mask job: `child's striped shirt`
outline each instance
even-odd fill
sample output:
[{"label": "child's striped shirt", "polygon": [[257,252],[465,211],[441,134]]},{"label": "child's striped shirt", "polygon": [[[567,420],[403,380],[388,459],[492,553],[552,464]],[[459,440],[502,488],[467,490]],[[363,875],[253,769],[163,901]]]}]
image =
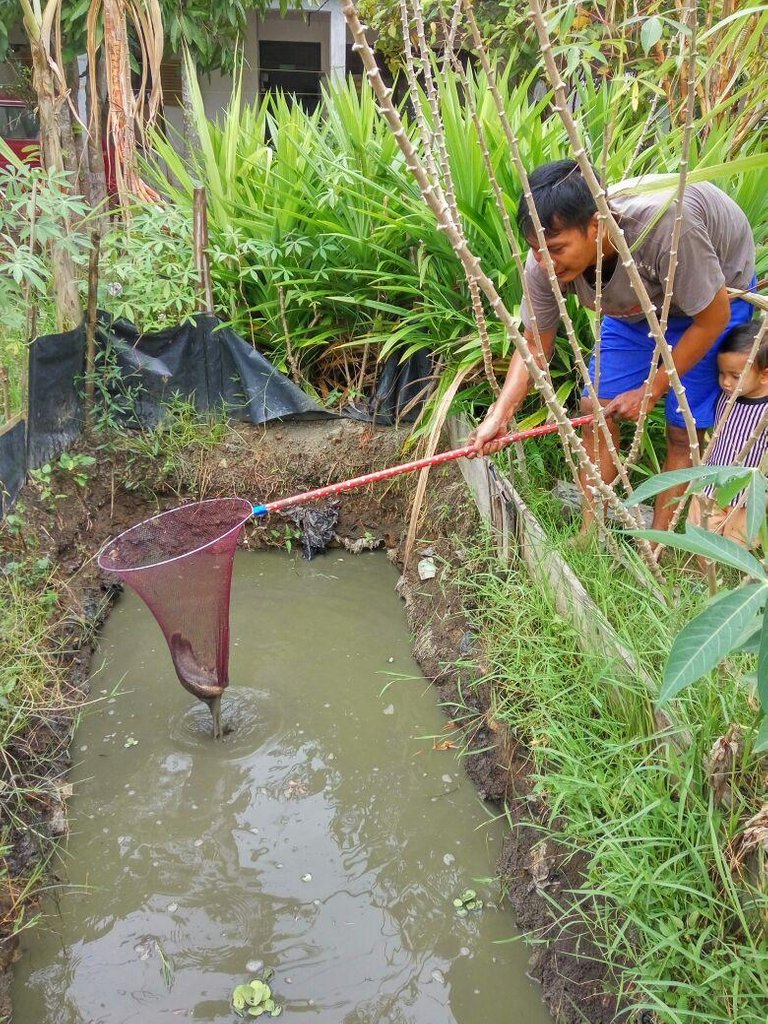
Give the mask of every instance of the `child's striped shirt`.
[{"label": "child's striped shirt", "polygon": [[[768,396],[756,398],[738,397],[729,416],[706,459],[708,465],[726,466],[735,464],[739,454],[758,429],[761,420],[768,407]],[[744,467],[758,467],[768,448],[768,429],[763,425],[760,435],[752,446],[743,463]],[[721,392],[715,411],[715,422],[718,423],[722,417],[729,397],[725,392]],[[712,497],[715,489],[712,485],[704,489],[706,496]],[[733,500],[734,505],[738,500],[738,495]]]}]

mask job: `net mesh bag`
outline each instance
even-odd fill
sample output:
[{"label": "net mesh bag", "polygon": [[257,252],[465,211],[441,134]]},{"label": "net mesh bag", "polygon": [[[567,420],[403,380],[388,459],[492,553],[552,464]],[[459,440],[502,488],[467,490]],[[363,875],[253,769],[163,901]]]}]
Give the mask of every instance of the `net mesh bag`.
[{"label": "net mesh bag", "polygon": [[252,514],[252,503],[240,498],[220,498],[185,505],[146,520],[121,534],[103,549],[97,560],[101,569],[115,574],[144,600],[160,626],[168,645],[178,679],[187,690],[202,700],[211,701],[219,697],[228,684],[230,588],[234,555],[242,527]]}]

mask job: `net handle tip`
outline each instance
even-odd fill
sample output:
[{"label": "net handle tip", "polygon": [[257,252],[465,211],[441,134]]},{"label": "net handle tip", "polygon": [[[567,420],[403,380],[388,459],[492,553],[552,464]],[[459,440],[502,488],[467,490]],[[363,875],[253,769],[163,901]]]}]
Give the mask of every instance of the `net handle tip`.
[{"label": "net handle tip", "polygon": [[261,504],[257,504],[252,507],[252,512],[253,516],[257,517],[266,516],[268,513],[268,509],[266,505]]}]

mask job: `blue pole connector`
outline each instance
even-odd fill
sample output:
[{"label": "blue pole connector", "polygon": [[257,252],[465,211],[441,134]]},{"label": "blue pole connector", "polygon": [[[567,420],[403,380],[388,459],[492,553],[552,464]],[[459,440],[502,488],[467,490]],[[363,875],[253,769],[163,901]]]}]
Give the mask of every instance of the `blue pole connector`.
[{"label": "blue pole connector", "polygon": [[269,513],[268,512],[266,505],[260,504],[262,505],[254,505],[252,511],[254,516],[263,516]]}]

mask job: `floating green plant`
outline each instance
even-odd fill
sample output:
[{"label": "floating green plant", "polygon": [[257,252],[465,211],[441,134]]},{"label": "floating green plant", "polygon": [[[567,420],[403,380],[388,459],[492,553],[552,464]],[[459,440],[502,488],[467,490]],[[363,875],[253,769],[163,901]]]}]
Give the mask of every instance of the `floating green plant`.
[{"label": "floating green plant", "polygon": [[235,1012],[241,1017],[257,1017],[267,1014],[272,1017],[279,1017],[282,1013],[283,1007],[274,1000],[270,986],[266,983],[272,976],[272,971],[264,971],[261,979],[253,979],[249,983],[236,986],[232,992],[231,1001]]},{"label": "floating green plant", "polygon": [[463,891],[458,897],[454,898],[453,903],[458,916],[465,916],[471,911],[482,909],[484,904],[482,899],[478,898],[475,890],[468,888]]}]

